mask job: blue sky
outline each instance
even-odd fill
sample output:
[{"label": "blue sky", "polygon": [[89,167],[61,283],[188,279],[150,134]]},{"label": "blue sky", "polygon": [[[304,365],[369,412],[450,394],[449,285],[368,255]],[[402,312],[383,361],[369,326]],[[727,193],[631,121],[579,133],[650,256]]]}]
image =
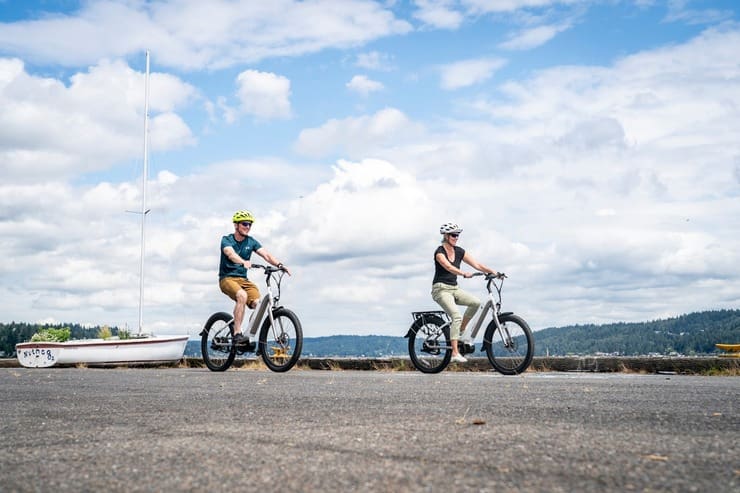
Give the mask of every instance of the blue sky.
[{"label": "blue sky", "polygon": [[[218,244],[235,209],[251,209],[258,217],[252,234],[293,270],[282,300],[302,317],[306,334],[403,334],[413,310],[437,309],[429,295],[439,224],[453,220],[465,228],[459,244],[488,266],[508,273],[504,306],[524,316],[535,329],[568,324],[651,320],[703,309],[737,308],[740,304],[740,200],[740,26],[737,6],[731,1],[508,0],[330,1],[0,1],[0,257],[0,312],[2,321],[75,322],[134,327],[138,324],[139,224],[132,213],[141,204],[145,51],[151,52],[149,217],[146,248],[145,331],[196,334],[210,312],[232,309],[217,287]],[[462,286],[483,296],[482,285],[465,279]]]}]

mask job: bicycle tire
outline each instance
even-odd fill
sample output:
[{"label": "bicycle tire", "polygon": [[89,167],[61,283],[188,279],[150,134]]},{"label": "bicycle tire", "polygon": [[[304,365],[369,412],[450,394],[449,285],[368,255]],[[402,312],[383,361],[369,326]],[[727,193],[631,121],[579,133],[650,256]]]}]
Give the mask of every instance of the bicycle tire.
[{"label": "bicycle tire", "polygon": [[507,314],[499,316],[499,321],[504,329],[504,333],[498,330],[496,323],[492,319],[487,328],[484,341],[487,356],[494,369],[505,375],[515,375],[526,371],[532,361],[534,353],[534,341],[531,329],[521,317],[513,314]]},{"label": "bicycle tire", "polygon": [[[442,327],[446,324],[443,319],[435,315],[425,315],[414,322],[411,326],[408,333],[408,349],[410,358],[415,368],[424,373],[431,374],[438,373],[444,370],[450,362],[452,354],[448,327]],[[438,343],[440,338],[444,339],[442,344]]]},{"label": "bicycle tire", "polygon": [[224,371],[228,369],[234,361],[236,354],[236,347],[232,344],[233,332],[233,316],[224,312],[213,313],[207,321],[201,334],[201,351],[204,362],[207,368],[212,371]]},{"label": "bicycle tire", "polygon": [[278,308],[273,311],[273,320],[280,333],[272,330],[270,318],[266,317],[260,330],[258,351],[267,367],[274,372],[285,372],[291,369],[297,362],[301,354],[303,341],[302,326],[296,314],[286,308]]}]

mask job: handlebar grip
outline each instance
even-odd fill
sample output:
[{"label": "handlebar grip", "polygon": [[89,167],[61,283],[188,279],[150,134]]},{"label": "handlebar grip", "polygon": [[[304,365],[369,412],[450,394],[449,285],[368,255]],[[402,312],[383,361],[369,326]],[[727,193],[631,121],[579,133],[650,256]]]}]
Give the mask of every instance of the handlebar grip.
[{"label": "handlebar grip", "polygon": [[471,277],[481,276],[486,275],[482,272],[477,272],[473,273]]}]

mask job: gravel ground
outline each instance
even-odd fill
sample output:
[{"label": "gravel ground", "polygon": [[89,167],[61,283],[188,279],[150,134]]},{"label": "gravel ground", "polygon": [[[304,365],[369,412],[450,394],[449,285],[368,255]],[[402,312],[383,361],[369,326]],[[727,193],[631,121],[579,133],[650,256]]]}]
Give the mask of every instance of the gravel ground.
[{"label": "gravel ground", "polygon": [[609,374],[535,373],[509,378],[490,372],[444,372],[435,376],[403,371],[325,371],[295,370],[282,374],[247,369],[215,373],[196,368],[134,369],[52,368],[48,369],[0,368],[0,437],[0,491],[120,491],[135,492],[217,490],[264,491],[472,491],[523,492],[620,491],[723,492],[740,491],[740,455],[738,451],[740,377]]}]

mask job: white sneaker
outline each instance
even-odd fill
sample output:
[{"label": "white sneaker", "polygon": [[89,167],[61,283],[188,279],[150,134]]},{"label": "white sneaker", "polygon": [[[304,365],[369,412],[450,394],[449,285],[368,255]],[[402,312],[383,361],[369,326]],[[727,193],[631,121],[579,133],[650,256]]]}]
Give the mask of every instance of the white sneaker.
[{"label": "white sneaker", "polygon": [[469,360],[463,356],[458,354],[458,355],[453,356],[451,359],[452,362],[461,363],[465,363]]}]

